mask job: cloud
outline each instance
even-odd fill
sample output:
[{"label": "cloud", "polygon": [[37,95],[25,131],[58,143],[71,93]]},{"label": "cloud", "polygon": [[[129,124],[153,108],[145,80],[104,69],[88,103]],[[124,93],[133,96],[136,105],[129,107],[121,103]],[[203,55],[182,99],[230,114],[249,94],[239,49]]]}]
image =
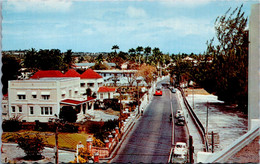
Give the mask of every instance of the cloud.
[{"label": "cloud", "polygon": [[184,7],[182,6],[189,7],[194,7],[207,4],[211,1],[213,0],[164,0],[162,1],[158,1],[162,4],[169,7],[175,6],[173,7]]},{"label": "cloud", "polygon": [[126,11],[126,13],[129,17],[134,18],[143,18],[147,16],[146,12],[144,12],[146,11],[140,8],[136,8],[131,6],[129,6]]},{"label": "cloud", "polygon": [[13,11],[20,12],[30,11],[37,12],[57,12],[61,12],[68,11],[72,5],[72,1],[66,0],[7,0],[7,8]]}]

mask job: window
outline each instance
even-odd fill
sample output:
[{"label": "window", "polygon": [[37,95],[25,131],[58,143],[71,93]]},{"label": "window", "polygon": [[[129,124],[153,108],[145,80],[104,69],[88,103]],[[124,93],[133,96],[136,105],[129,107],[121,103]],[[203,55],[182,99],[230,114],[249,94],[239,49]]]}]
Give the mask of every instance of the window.
[{"label": "window", "polygon": [[82,87],[85,87],[85,83],[80,83],[81,88]]},{"label": "window", "polygon": [[52,107],[41,107],[41,115],[53,115]]},{"label": "window", "polygon": [[73,91],[69,90],[69,97],[72,97],[72,92]]},{"label": "window", "polygon": [[42,95],[42,99],[47,100],[49,100],[50,99],[50,95]]},{"label": "window", "polygon": [[94,83],[88,83],[88,87],[94,87]]},{"label": "window", "polygon": [[32,95],[32,98],[37,98],[37,95]]},{"label": "window", "polygon": [[103,99],[103,93],[100,93],[100,99]]},{"label": "window", "polygon": [[18,95],[18,99],[22,100],[25,99],[26,99],[26,95]]},{"label": "window", "polygon": [[12,106],[12,112],[15,112],[15,106]]},{"label": "window", "polygon": [[30,114],[33,115],[34,113],[34,108],[32,107],[30,107]]},{"label": "window", "polygon": [[21,114],[22,110],[22,106],[19,106],[19,111]]},{"label": "window", "polygon": [[108,99],[110,99],[110,93],[108,91]]}]

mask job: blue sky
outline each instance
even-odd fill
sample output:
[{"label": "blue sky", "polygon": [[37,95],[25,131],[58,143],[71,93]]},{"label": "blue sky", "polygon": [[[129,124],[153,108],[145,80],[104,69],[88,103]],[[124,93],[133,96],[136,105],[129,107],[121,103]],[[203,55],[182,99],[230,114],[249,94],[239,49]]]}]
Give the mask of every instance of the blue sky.
[{"label": "blue sky", "polygon": [[31,49],[29,48],[42,49],[59,49],[63,52],[71,48],[73,52],[111,52],[112,45],[118,45],[121,51],[127,51],[138,46],[143,46],[158,47],[164,53],[203,53],[206,49],[206,41],[215,36],[214,26],[214,22],[217,16],[221,16],[230,8],[234,9],[242,4],[245,15],[249,17],[251,5],[257,3],[259,0],[231,0],[227,1],[215,0],[163,0],[161,1],[149,0],[144,1],[138,0],[60,0],[4,0],[2,7],[2,49],[6,50]]}]

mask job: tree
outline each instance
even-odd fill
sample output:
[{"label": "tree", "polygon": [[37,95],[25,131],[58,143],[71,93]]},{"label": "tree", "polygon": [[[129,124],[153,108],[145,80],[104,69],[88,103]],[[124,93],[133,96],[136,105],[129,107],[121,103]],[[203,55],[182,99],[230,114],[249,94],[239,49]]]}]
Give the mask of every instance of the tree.
[{"label": "tree", "polygon": [[[229,103],[237,103],[241,107],[243,107],[246,111],[248,102],[247,98],[248,76],[248,31],[246,30],[247,18],[244,18],[244,13],[242,10],[243,4],[238,9],[238,7],[228,16],[230,9],[222,16],[218,17],[215,22],[216,37],[219,43],[218,45],[213,45],[214,38],[207,43],[207,50],[205,54],[214,58],[212,63],[206,63],[199,69],[203,72],[196,79],[198,83],[204,87],[208,91],[217,95],[219,99]],[[203,78],[204,75],[207,78]]]},{"label": "tree", "polygon": [[19,147],[24,150],[24,151],[26,155],[25,159],[32,159],[36,160],[37,159],[41,159],[42,157],[41,153],[42,153],[43,150],[45,145],[44,143],[46,139],[39,133],[28,133],[30,132],[22,134],[17,134],[17,141],[18,147]]},{"label": "tree", "polygon": [[20,76],[19,69],[21,68],[19,60],[12,56],[8,55],[3,55],[2,58],[2,72],[3,74],[1,80],[3,85],[2,92],[4,94],[6,94],[8,91],[8,81],[11,80],[16,80],[18,76],[19,74]]},{"label": "tree", "polygon": [[74,110],[72,106],[63,106],[60,112],[59,117],[61,119],[65,121],[67,121],[71,123],[72,123],[76,122],[77,118],[77,111],[75,109]]},{"label": "tree", "polygon": [[116,50],[120,48],[119,47],[118,45],[115,45],[110,49],[115,50],[115,54],[117,54]]},{"label": "tree", "polygon": [[146,48],[145,46],[144,53],[146,56],[146,61],[145,59],[146,63],[148,61],[148,57],[151,53],[151,47],[147,46]]},{"label": "tree", "polygon": [[142,53],[143,51],[143,47],[142,46],[138,46],[136,49],[136,51],[138,56],[138,60],[139,66],[141,64],[140,61],[142,57],[141,51]]},{"label": "tree", "polygon": [[74,61],[74,59],[72,57],[72,50],[67,50],[67,53],[66,51],[63,61],[64,59],[64,63],[65,63],[67,68],[65,69],[67,70],[71,68]]},{"label": "tree", "polygon": [[128,53],[130,53],[130,59],[131,61],[135,61],[136,55],[136,50],[133,48],[132,48],[128,50]]},{"label": "tree", "polygon": [[145,80],[145,82],[149,85],[151,85],[151,82],[155,81],[154,80],[154,78],[156,74],[156,68],[153,66],[143,64],[139,70],[138,71],[136,76],[142,76]]}]

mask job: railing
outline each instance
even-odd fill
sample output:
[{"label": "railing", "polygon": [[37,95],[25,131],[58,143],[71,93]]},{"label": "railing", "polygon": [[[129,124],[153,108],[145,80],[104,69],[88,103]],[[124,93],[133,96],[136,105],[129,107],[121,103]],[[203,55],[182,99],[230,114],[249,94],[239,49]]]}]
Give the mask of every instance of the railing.
[{"label": "railing", "polygon": [[192,119],[199,131],[203,140],[203,142],[205,145],[205,150],[207,153],[209,149],[208,148],[208,142],[206,138],[206,134],[205,129],[204,127],[195,113],[189,104],[182,89],[179,86],[178,88],[180,91],[182,95],[184,103],[190,114]]},{"label": "railing", "polygon": [[258,136],[259,136],[259,131],[260,127],[258,126],[257,126],[253,128],[244,135],[237,139],[234,143],[230,145],[220,152],[215,155],[208,160],[207,163],[222,163],[227,162],[227,160],[239,151],[244,147],[250,143]]}]

